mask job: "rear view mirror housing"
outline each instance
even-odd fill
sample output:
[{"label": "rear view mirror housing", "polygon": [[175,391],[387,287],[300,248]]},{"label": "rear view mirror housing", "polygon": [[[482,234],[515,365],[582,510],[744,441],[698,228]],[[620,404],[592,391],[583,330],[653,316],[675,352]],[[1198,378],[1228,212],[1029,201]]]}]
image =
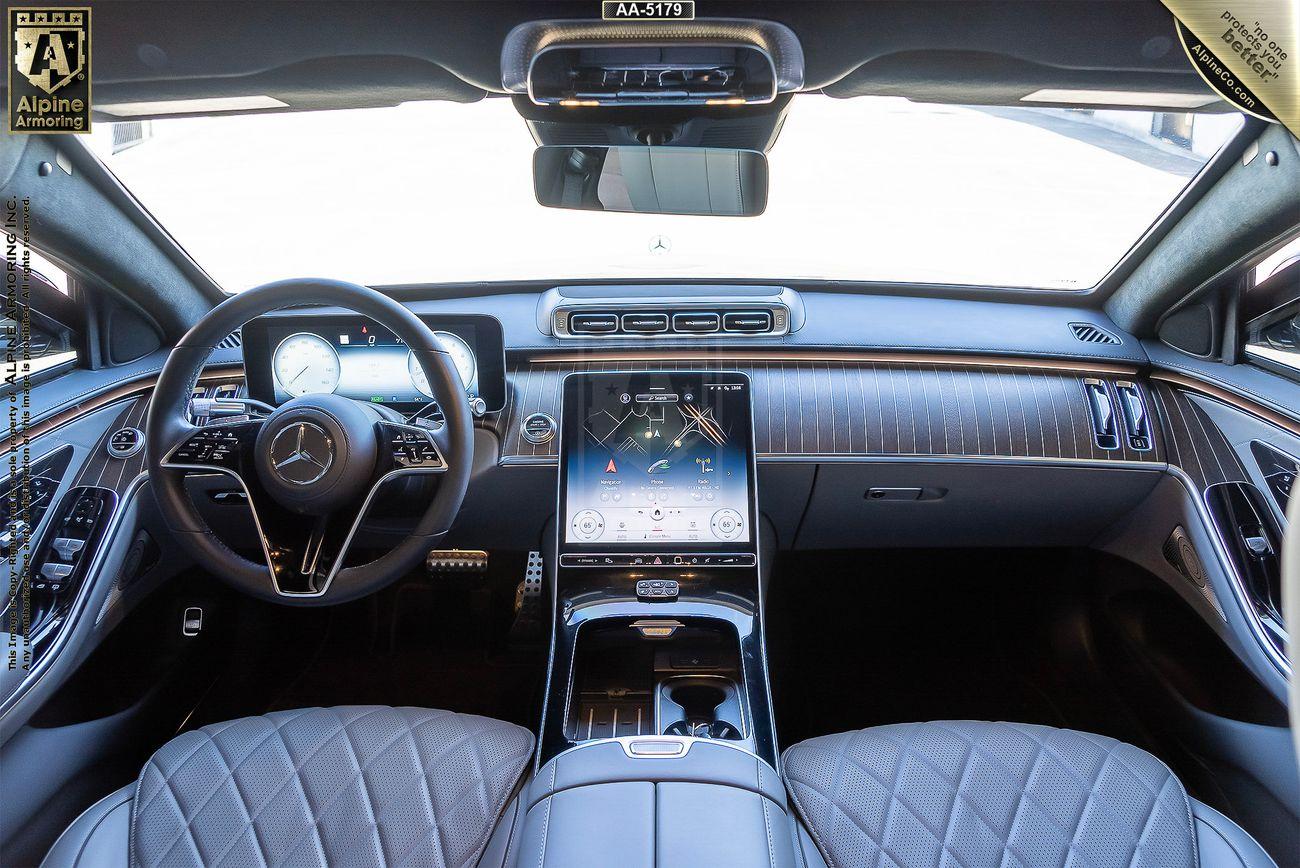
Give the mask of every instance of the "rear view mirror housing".
[{"label": "rear view mirror housing", "polygon": [[767,203],[768,167],[765,155],[760,151],[734,149],[661,146],[545,146],[534,151],[534,185],[537,200],[542,206],[585,210],[686,215],[755,216],[764,212]]}]

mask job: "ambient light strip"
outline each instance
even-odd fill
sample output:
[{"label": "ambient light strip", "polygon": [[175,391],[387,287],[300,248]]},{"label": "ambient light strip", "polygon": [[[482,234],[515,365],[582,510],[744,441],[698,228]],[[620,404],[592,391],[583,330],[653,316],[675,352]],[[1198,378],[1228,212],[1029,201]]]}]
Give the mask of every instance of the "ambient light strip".
[{"label": "ambient light strip", "polygon": [[1300,438],[1300,421],[1284,416],[1254,401],[1242,397],[1233,392],[1198,379],[1163,370],[1154,370],[1149,375],[1149,379],[1160,380],[1186,388],[1223,402],[1272,424]]}]

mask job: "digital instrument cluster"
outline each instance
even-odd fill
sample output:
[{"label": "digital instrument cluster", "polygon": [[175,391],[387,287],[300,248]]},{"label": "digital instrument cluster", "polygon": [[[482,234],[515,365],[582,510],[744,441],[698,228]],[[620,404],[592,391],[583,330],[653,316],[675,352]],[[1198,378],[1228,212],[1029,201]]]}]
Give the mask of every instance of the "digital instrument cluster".
[{"label": "digital instrument cluster", "polygon": [[691,547],[744,546],[752,541],[752,443],[748,379],[737,373],[574,374],[566,380],[562,448],[564,506],[562,532],[566,544],[636,546],[652,550],[664,545],[686,552]]},{"label": "digital instrument cluster", "polygon": [[[250,373],[251,395],[275,404],[308,394],[332,393],[367,402],[403,405],[427,404],[435,397],[424,371],[406,344],[388,329],[363,316],[330,316],[270,317],[252,321],[244,327],[246,368]],[[451,357],[467,395],[482,398],[490,409],[499,409],[504,401],[504,361],[499,322],[489,317],[424,317]]]}]

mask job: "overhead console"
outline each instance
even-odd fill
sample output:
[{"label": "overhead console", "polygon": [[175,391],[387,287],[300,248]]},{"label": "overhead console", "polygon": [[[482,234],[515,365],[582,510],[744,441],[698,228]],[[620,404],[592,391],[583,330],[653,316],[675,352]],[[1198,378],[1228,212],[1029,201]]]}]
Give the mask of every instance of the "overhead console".
[{"label": "overhead console", "polygon": [[792,333],[804,324],[804,308],[797,291],[784,287],[717,285],[558,286],[544,293],[538,301],[538,327],[543,333],[566,339],[674,339],[772,337]]},{"label": "overhead console", "polygon": [[793,93],[803,86],[804,58],[798,38],[790,28],[774,22],[739,19],[701,19],[681,21],[607,21],[557,20],[528,22],[512,29],[504,43],[501,62],[502,84],[509,93],[526,94],[534,104],[570,107],[641,106],[714,106],[767,104],[781,93]]}]

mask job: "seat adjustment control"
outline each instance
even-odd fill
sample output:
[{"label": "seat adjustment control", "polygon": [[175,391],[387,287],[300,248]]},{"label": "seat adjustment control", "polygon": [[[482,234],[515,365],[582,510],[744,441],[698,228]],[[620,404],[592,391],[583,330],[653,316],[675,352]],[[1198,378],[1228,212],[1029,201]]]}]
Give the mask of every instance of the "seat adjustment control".
[{"label": "seat adjustment control", "polygon": [[85,546],[85,540],[81,539],[64,537],[58,537],[51,544],[52,549],[65,561],[71,562],[75,557]]},{"label": "seat adjustment control", "polygon": [[62,516],[35,556],[31,584],[33,590],[56,594],[62,593],[82,580],[86,570],[87,553],[94,550],[102,536],[106,522],[116,504],[116,494],[110,490],[94,487],[85,487],[71,490],[60,503],[58,509]]},{"label": "seat adjustment control", "polygon": [[54,562],[49,562],[42,565],[38,577],[33,581],[32,586],[34,590],[45,591],[52,593],[59,593],[63,591],[69,578],[73,571],[73,565]]}]

